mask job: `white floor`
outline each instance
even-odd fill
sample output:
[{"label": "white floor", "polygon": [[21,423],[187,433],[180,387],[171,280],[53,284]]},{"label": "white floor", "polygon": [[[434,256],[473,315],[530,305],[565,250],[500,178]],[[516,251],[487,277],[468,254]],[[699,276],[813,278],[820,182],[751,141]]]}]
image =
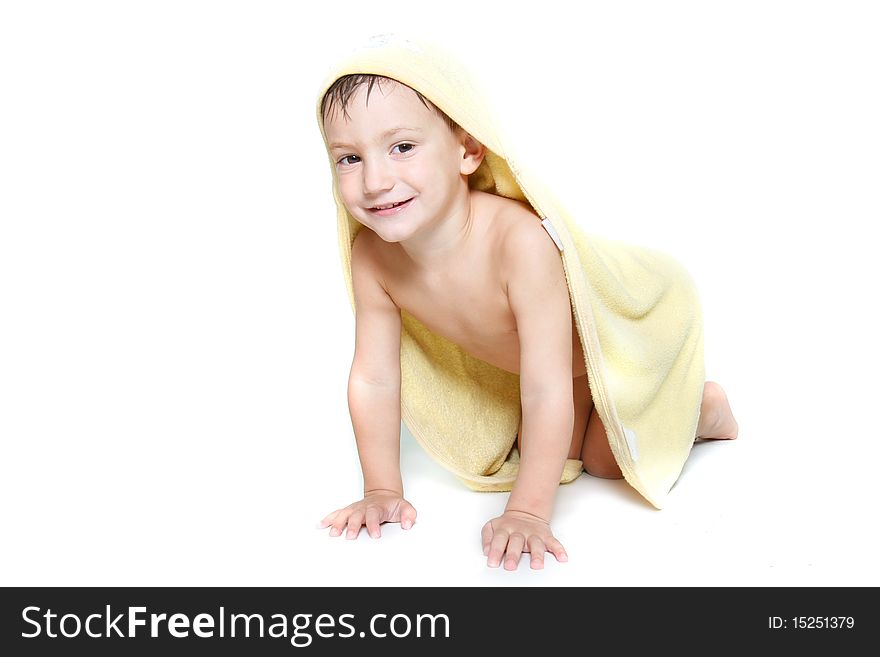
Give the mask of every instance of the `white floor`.
[{"label": "white floor", "polygon": [[654,510],[623,481],[600,480],[586,475],[560,489],[552,527],[570,554],[569,563],[557,563],[548,555],[544,571],[531,571],[525,557],[518,570],[489,569],[480,549],[480,529],[487,519],[501,512],[507,495],[473,493],[431,461],[406,431],[401,446],[407,496],[419,512],[417,524],[407,532],[386,523],[379,541],[362,532],[358,539],[332,538],[314,525],[326,513],[355,499],[360,481],[354,454],[341,436],[312,459],[296,460],[296,450],[264,439],[254,439],[253,449],[224,443],[191,451],[160,440],[158,451],[132,445],[55,446],[56,458],[33,444],[12,453],[32,457],[7,470],[4,480],[4,524],[9,530],[0,578],[4,585],[39,585],[492,586],[745,586],[878,586],[876,492],[871,475],[876,447],[864,452],[870,463],[848,460],[867,434],[846,423],[804,434],[806,419],[787,425],[786,413],[808,407],[796,394],[778,396],[770,409],[763,385],[732,387],[731,398],[740,419],[741,435],[736,442],[698,443],[664,510]]},{"label": "white floor", "polygon": [[[312,584],[415,585],[735,586],[878,585],[880,572],[875,560],[878,550],[873,505],[876,495],[850,471],[850,476],[837,476],[840,460],[821,450],[786,455],[787,447],[774,439],[772,423],[757,429],[746,395],[740,395],[738,409],[744,430],[736,442],[698,442],[664,510],[655,510],[624,482],[597,479],[586,475],[560,490],[552,527],[570,554],[568,563],[558,563],[548,554],[544,571],[531,571],[525,556],[516,572],[488,568],[480,550],[480,530],[484,522],[502,511],[507,494],[480,494],[467,491],[432,462],[408,434],[404,440],[402,459],[407,472],[407,496],[419,512],[419,523],[407,532],[396,525],[384,525],[382,539],[372,540],[363,529],[358,539],[330,538],[325,530],[317,530],[303,542],[311,565],[300,577]],[[325,496],[326,502],[343,501],[343,493]]]}]

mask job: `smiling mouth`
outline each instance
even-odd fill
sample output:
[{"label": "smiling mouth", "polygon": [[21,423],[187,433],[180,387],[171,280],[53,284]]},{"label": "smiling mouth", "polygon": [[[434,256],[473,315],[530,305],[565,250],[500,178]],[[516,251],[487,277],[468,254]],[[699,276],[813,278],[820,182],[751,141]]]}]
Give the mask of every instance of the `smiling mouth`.
[{"label": "smiling mouth", "polygon": [[369,209],[374,211],[392,209],[390,208],[397,207],[407,202],[412,199],[408,199],[404,201],[378,206],[375,206]]},{"label": "smiling mouth", "polygon": [[385,204],[381,206],[376,206],[369,209],[372,213],[382,216],[387,216],[395,214],[404,210],[410,204],[414,197],[403,201],[390,204]]}]

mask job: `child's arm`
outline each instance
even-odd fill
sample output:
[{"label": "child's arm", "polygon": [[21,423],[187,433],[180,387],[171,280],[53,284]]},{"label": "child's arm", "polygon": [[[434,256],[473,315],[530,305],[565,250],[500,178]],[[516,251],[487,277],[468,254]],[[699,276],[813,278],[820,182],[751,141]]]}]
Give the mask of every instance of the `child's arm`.
[{"label": "child's arm", "polygon": [[348,403],[364,480],[364,499],[327,516],[321,523],[322,528],[332,524],[331,536],[339,535],[347,525],[349,538],[356,538],[362,525],[366,525],[368,533],[375,538],[380,535],[379,525],[385,521],[400,522],[405,529],[411,527],[416,515],[415,509],[403,498],[403,488],[399,465],[400,425],[400,312],[382,285],[371,242],[374,237],[366,228],[356,237],[352,250],[352,273],[355,301],[356,332],[355,351],[348,384]]},{"label": "child's arm", "polygon": [[541,226],[524,225],[522,229],[513,230],[506,248],[505,267],[509,302],[516,319],[520,348],[520,384],[523,415],[520,469],[503,515],[487,524],[483,532],[484,552],[489,556],[489,566],[497,566],[506,553],[507,568],[516,568],[522,551],[530,551],[532,568],[542,568],[545,549],[554,553],[558,560],[566,560],[564,549],[551,533],[549,524],[556,494],[570,446],[574,422],[572,391],[572,341],[569,293],[559,252]]}]

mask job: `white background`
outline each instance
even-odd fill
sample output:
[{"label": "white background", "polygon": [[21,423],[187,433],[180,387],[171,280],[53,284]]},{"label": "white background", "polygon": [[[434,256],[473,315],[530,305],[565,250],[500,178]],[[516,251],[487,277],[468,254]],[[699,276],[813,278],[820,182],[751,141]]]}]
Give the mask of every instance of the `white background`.
[{"label": "white background", "polygon": [[[877,492],[877,223],[880,218],[880,22],[875,2],[472,2],[336,2],[6,2],[0,5],[0,475],[0,585],[703,585],[878,585]],[[314,527],[322,516],[359,498],[361,480],[345,395],[355,327],[339,264],[330,171],[313,111],[319,83],[332,58],[373,33],[427,31],[460,51],[508,113],[502,117],[537,170],[557,180],[556,192],[588,230],[671,252],[690,270],[703,296],[707,377],[724,385],[740,424],[739,441],[697,445],[663,511],[654,510],[625,483],[583,477],[560,489],[552,527],[571,555],[568,564],[548,559],[545,571],[488,569],[480,548],[481,525],[502,511],[507,494],[475,494],[430,460],[405,430],[401,442],[406,495],[420,513],[412,531],[384,524],[382,540],[333,538]]]}]

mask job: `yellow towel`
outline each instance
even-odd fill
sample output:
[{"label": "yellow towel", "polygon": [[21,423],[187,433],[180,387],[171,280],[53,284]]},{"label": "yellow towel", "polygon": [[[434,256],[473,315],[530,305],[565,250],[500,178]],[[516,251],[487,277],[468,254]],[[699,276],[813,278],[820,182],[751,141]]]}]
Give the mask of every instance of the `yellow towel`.
[{"label": "yellow towel", "polygon": [[[686,270],[666,253],[605,238],[585,231],[573,215],[557,201],[546,182],[538,179],[514,153],[512,135],[498,134],[490,103],[455,55],[433,39],[391,33],[373,37],[332,63],[317,95],[316,116],[326,146],[320,102],[336,78],[353,73],[379,74],[399,81],[418,91],[489,149],[478,170],[470,176],[469,187],[529,203],[559,246],[575,320],[583,349],[593,401],[607,432],[611,450],[627,482],[659,509],[684,466],[694,440],[705,378],[702,317],[697,290]],[[468,355],[454,343],[434,333],[407,312],[401,310],[401,418],[428,454],[476,491],[509,491],[518,471],[516,432],[520,416],[519,377]],[[351,245],[361,226],[347,211],[338,192],[335,163],[329,155],[336,206],[340,255],[351,307],[355,309],[351,270]],[[561,484],[581,475],[581,461],[568,460]]]}]

